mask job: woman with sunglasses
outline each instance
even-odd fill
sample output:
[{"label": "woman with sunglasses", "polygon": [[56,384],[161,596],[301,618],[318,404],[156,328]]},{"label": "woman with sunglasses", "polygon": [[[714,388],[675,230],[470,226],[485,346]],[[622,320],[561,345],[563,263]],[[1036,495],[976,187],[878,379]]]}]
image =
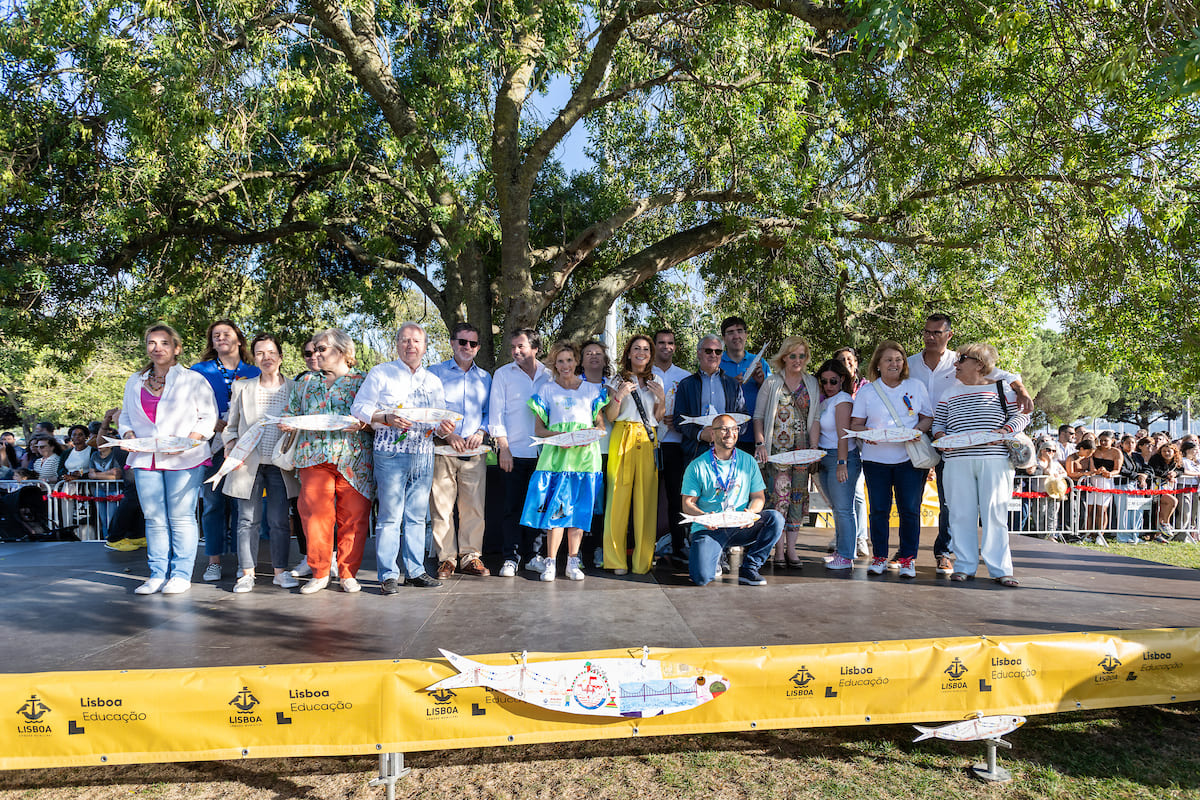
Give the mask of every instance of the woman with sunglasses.
[{"label": "woman with sunglasses", "polygon": [[856,507],[856,489],[860,483],[862,468],[857,439],[847,437],[845,431],[850,425],[853,403],[850,389],[853,385],[852,377],[841,360],[831,359],[823,363],[817,371],[817,379],[821,390],[820,415],[813,428],[812,436],[815,446],[825,450],[827,454],[821,460],[818,475],[822,489],[832,508],[835,527],[835,554],[825,567],[831,570],[851,570],[856,554],[859,524]]},{"label": "woman with sunglasses", "polygon": [[[134,590],[136,594],[177,594],[189,591],[200,532],[196,512],[205,469],[210,463],[208,446],[196,446],[179,453],[129,452],[125,468],[132,470],[144,518],[150,579]],[[149,364],[127,380],[117,429],[123,438],[178,436],[204,442],[213,436],[219,415],[216,399],[208,381],[198,372],[182,367],[177,360],[182,351],[182,340],[172,327],[160,323],[147,330],[145,341]]]},{"label": "woman with sunglasses", "polygon": [[808,341],[802,336],[788,336],[782,342],[779,351],[769,360],[772,371],[758,392],[753,420],[756,459],[762,467],[767,488],[767,507],[779,511],[785,521],[784,534],[776,544],[774,563],[776,567],[800,568],[801,564],[795,548],[798,535],[808,512],[810,467],[771,463],[768,459],[771,455],[809,448],[810,432],[815,431],[820,401],[817,382],[806,370],[810,354]]},{"label": "woman with sunglasses", "polygon": [[[981,558],[991,577],[1006,588],[1019,586],[1013,572],[1007,521],[1008,503],[1012,495],[1014,472],[1004,442],[996,441],[977,445],[945,449],[942,454],[946,461],[944,480],[950,517],[949,528],[955,562],[950,581],[961,582],[974,577]],[[997,350],[989,344],[977,343],[959,348],[955,366],[958,383],[942,394],[934,414],[933,435],[936,440],[948,435],[973,432],[1013,433],[1023,431],[1029,421],[1029,415],[1021,412],[1016,394],[1009,387],[988,378],[997,361]]]}]

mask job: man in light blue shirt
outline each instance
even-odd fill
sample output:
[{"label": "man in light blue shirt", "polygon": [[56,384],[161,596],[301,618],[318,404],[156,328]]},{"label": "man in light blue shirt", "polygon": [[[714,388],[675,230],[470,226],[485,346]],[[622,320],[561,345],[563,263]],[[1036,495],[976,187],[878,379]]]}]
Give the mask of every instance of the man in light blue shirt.
[{"label": "man in light blue shirt", "polygon": [[[736,380],[742,387],[747,413],[754,416],[759,388],[770,373],[770,369],[765,360],[760,358],[751,375],[747,373],[754,358],[746,352],[748,329],[746,321],[738,316],[732,316],[722,320],[721,327],[724,349],[720,364],[722,372]],[[755,447],[753,427],[748,425],[739,438],[739,448],[753,456]]]},{"label": "man in light blue shirt", "polygon": [[[437,578],[442,579],[451,577],[457,567],[464,574],[479,576],[491,575],[481,560],[485,525],[483,513],[485,502],[486,454],[471,455],[435,455],[430,507],[434,545],[439,563]],[[457,453],[467,453],[480,447],[488,431],[491,376],[474,362],[480,346],[480,331],[470,323],[460,321],[450,331],[450,343],[453,357],[428,369],[442,381],[447,409],[462,414],[463,418],[445,440]],[[455,507],[458,511],[459,525],[456,538],[452,523]]]}]

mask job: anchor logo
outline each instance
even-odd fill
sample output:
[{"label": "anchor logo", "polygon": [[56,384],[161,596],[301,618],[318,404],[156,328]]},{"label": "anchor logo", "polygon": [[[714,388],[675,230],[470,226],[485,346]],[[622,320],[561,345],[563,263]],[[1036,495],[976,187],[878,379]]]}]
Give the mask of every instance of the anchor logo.
[{"label": "anchor logo", "polygon": [[28,722],[37,722],[51,709],[38,699],[35,693],[18,709],[16,713],[23,715]]},{"label": "anchor logo", "polygon": [[243,689],[228,703],[244,713],[249,713],[260,701],[252,694],[248,688],[244,686]]},{"label": "anchor logo", "polygon": [[959,658],[955,657],[949,667],[943,671],[952,679],[956,680],[960,679],[965,673],[969,671],[967,667],[963,664]]},{"label": "anchor logo", "polygon": [[794,675],[789,680],[796,686],[800,688],[804,687],[810,682],[815,679],[815,676],[807,670],[805,666],[802,665]]},{"label": "anchor logo", "polygon": [[434,699],[436,703],[441,704],[449,703],[452,699],[456,697],[456,693],[448,689],[443,688],[435,692],[431,692],[430,695]]},{"label": "anchor logo", "polygon": [[1107,673],[1111,673],[1121,666],[1122,662],[1112,655],[1108,655],[1100,662],[1097,664]]}]

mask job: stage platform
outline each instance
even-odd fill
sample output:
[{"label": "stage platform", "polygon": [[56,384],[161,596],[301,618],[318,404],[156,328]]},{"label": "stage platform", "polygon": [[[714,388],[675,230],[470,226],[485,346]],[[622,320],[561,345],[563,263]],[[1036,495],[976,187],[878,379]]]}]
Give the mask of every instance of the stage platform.
[{"label": "stage platform", "polygon": [[[863,558],[851,573],[828,572],[822,563],[829,531],[815,528],[801,535],[802,570],[763,570],[767,587],[738,586],[731,576],[701,589],[690,584],[685,575],[665,572],[619,577],[590,569],[584,582],[541,583],[530,571],[512,579],[456,576],[437,589],[402,588],[397,596],[380,596],[370,546],[362,572],[363,592],[347,595],[334,587],[309,597],[271,585],[269,569],[260,564],[258,585],[250,594],[233,594],[234,558],[226,557],[226,579],[211,585],[199,579],[206,559],[198,557],[194,588],[185,595],[140,597],[132,593],[147,575],[144,551],[126,554],[106,550],[101,543],[0,543],[0,636],[8,643],[0,652],[0,672],[198,667],[438,657],[438,647],[469,655],[523,650],[572,652],[648,645],[667,648],[779,645],[1200,626],[1200,572],[1013,535],[1015,571],[1023,587],[1006,590],[984,577],[955,585],[935,573],[928,545],[921,552],[916,580],[867,575]],[[935,532],[926,529],[922,542],[931,543]]]}]

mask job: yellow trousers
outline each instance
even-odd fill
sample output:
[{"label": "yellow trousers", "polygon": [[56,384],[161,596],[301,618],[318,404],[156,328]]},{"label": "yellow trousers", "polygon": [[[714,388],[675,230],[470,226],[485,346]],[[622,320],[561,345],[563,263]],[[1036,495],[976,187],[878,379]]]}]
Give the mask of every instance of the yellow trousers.
[{"label": "yellow trousers", "polygon": [[658,485],[652,445],[641,422],[617,421],[613,427],[608,455],[606,483],[606,508],[604,530],[604,569],[627,569],[626,541],[630,507],[632,502],[635,546],[632,556],[632,572],[645,575],[651,569],[655,544]]}]

